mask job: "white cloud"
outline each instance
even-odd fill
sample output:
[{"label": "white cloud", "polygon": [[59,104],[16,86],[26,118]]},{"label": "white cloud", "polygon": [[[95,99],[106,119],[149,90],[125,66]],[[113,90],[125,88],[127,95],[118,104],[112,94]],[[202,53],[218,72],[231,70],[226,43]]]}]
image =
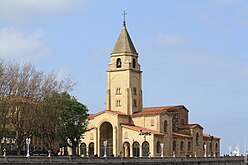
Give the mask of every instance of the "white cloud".
[{"label": "white cloud", "polygon": [[35,0],[0,0],[0,19],[2,19],[6,21],[17,22],[28,22],[38,18],[44,18],[65,13],[74,9],[80,6],[81,7],[87,5],[86,0]]},{"label": "white cloud", "polygon": [[5,58],[14,59],[18,61],[24,61],[35,62],[42,58],[43,57],[48,55],[50,51],[48,47],[44,38],[44,34],[43,29],[38,29],[31,34],[26,34],[17,30],[14,28],[3,28],[1,29],[0,30],[0,56]]},{"label": "white cloud", "polygon": [[164,34],[158,33],[155,37],[155,42],[160,45],[163,46],[173,46],[180,45],[186,42],[185,41],[185,40],[181,37],[173,35],[168,34]]}]

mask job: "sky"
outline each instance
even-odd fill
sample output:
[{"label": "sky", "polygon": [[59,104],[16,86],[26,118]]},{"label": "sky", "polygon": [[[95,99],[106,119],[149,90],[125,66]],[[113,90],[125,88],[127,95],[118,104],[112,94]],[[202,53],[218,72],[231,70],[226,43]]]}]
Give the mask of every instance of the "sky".
[{"label": "sky", "polygon": [[184,105],[189,111],[189,118],[191,123],[198,123],[204,127],[204,132],[221,138],[221,154],[227,154],[229,145],[234,149],[239,144],[243,154],[244,143],[248,140],[247,122],[248,110],[248,23],[248,0],[207,0],[203,1],[193,0],[184,1],[180,0],[144,0],[49,0],[0,0],[0,57],[9,60],[13,60],[17,62],[31,62],[40,70],[47,72],[56,71],[61,79],[69,75],[77,85],[72,93],[79,101],[87,105],[91,113],[96,113],[105,109],[106,85],[106,72],[110,57],[110,54],[121,31],[123,20],[122,14],[125,9],[127,13],[126,18],[127,28],[137,51],[139,55],[139,60],[143,73],[143,103],[145,107],[169,105]]}]

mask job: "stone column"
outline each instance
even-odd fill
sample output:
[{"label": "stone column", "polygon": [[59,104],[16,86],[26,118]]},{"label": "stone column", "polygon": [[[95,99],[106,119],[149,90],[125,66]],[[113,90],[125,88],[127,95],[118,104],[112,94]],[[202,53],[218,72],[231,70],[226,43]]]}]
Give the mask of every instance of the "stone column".
[{"label": "stone column", "polygon": [[161,148],[161,157],[164,157],[164,153],[163,155],[164,151],[163,153],[164,144],[162,143],[160,144]]},{"label": "stone column", "polygon": [[133,149],[131,144],[130,147],[130,157],[133,157]]},{"label": "stone column", "polygon": [[89,153],[89,145],[90,144],[86,145],[86,150],[85,157],[88,156],[89,157],[90,156]]},{"label": "stone column", "polygon": [[208,145],[204,144],[204,157],[207,157],[207,146]]},{"label": "stone column", "polygon": [[128,148],[127,144],[124,144],[124,157],[128,157]]},{"label": "stone column", "polygon": [[140,145],[140,157],[142,157],[142,145]]},{"label": "stone column", "polygon": [[118,127],[114,126],[113,133],[113,153],[115,157],[117,154],[117,139],[118,141],[117,134],[117,128]]},{"label": "stone column", "polygon": [[95,148],[94,149],[95,151],[93,152],[96,152],[98,156],[102,156],[100,154],[100,145],[101,147],[100,140],[100,129],[96,128],[96,144],[94,146]]}]

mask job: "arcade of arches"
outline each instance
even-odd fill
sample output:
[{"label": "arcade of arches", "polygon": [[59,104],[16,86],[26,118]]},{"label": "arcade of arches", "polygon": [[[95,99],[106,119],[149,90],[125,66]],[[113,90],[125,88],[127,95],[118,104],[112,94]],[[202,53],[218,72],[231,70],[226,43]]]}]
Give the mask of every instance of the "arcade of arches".
[{"label": "arcade of arches", "polygon": [[108,64],[107,77],[106,104],[105,110],[95,114],[90,114],[88,118],[88,126],[81,143],[79,147],[79,154],[89,156],[113,156],[134,157],[161,156],[219,156],[220,152],[220,138],[207,134],[203,134],[203,127],[199,124],[190,124],[188,119],[189,111],[184,105],[151,107],[145,108],[143,106],[142,75],[141,66],[139,63],[139,57],[126,27],[126,24],[123,24],[122,30],[114,47],[110,55],[110,63]]}]

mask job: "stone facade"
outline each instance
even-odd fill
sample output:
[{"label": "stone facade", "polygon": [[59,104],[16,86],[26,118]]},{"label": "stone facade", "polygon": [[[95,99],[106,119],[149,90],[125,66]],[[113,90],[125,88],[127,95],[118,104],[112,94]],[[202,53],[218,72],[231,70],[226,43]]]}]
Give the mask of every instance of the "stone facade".
[{"label": "stone facade", "polygon": [[111,54],[107,72],[107,80],[106,109],[96,114],[89,115],[89,123],[88,128],[83,136],[82,143],[79,147],[79,154],[87,155],[136,157],[146,157],[150,156],[154,157],[175,156],[173,157],[183,156],[196,157],[219,156],[220,152],[220,138],[203,133],[203,127],[198,124],[190,124],[188,120],[188,110],[184,105],[153,107],[143,108],[142,99],[142,73],[140,65],[138,62],[138,55],[124,24],[120,35]]}]

